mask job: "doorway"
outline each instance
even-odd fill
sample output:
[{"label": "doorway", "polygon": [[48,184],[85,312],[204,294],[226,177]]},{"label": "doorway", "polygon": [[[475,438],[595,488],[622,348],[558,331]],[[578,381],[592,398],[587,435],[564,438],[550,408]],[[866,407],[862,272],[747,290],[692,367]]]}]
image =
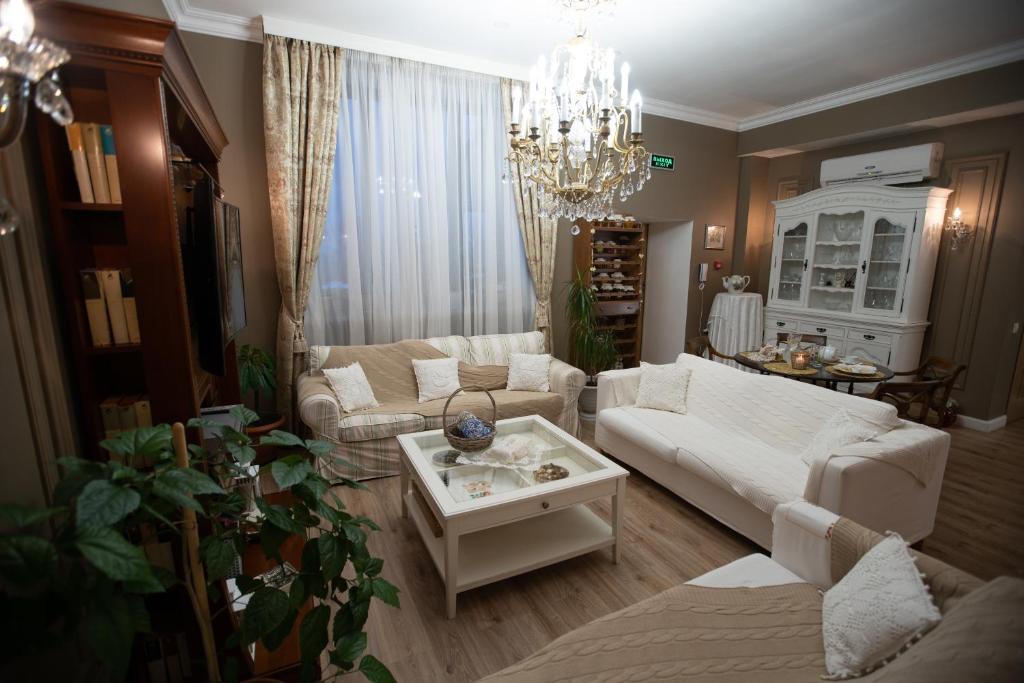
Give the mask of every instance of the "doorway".
[{"label": "doorway", "polygon": [[642,360],[657,364],[672,363],[684,349],[690,284],[689,279],[693,230],[693,221],[680,222],[651,222],[648,232],[647,262],[645,266],[646,282],[644,297],[644,314]]}]

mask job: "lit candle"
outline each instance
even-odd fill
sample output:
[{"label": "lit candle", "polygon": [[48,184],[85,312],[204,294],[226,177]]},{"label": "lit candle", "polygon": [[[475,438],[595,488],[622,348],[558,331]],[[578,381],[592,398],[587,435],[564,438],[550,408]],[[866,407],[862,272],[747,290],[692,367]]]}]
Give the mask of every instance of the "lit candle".
[{"label": "lit candle", "polygon": [[628,83],[630,68],[628,63],[625,62],[621,65],[620,72],[621,77],[620,84],[621,103],[624,108],[628,102],[629,93],[628,88]]},{"label": "lit candle", "polygon": [[4,0],[0,5],[0,25],[6,29],[7,37],[13,42],[20,45],[26,43],[33,33],[35,24],[33,12],[24,0]]},{"label": "lit candle", "polygon": [[962,213],[960,208],[958,207],[957,206],[954,210],[953,214],[953,218],[956,222],[957,221],[961,220]]},{"label": "lit candle", "polygon": [[807,351],[793,351],[791,354],[791,366],[796,370],[802,370],[808,367],[810,359],[810,353]]},{"label": "lit candle", "polygon": [[634,90],[633,94],[630,101],[631,111],[630,121],[631,123],[631,133],[641,134],[642,130],[641,114],[642,99],[638,90]]}]

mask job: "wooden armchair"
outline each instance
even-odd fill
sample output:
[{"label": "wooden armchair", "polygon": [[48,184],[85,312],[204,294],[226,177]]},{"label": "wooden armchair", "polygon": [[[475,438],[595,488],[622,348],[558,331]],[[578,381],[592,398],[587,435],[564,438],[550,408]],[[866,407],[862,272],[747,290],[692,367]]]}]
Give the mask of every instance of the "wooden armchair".
[{"label": "wooden armchair", "polygon": [[725,360],[733,360],[731,357],[721,353],[714,348],[710,342],[709,337],[705,335],[691,338],[686,341],[684,349],[686,353],[706,358],[713,361],[716,357]]},{"label": "wooden armchair", "polygon": [[[912,419],[923,424],[927,422],[930,412],[934,410],[937,416],[937,425],[942,428],[950,425],[956,420],[955,412],[947,405],[956,381],[962,372],[966,371],[966,366],[938,356],[931,356],[920,366],[912,370],[894,372],[895,377],[908,377],[909,381],[889,381],[878,384],[872,394],[872,398],[889,402],[895,405],[901,417]],[[910,415],[915,403],[918,407],[916,418]]]}]

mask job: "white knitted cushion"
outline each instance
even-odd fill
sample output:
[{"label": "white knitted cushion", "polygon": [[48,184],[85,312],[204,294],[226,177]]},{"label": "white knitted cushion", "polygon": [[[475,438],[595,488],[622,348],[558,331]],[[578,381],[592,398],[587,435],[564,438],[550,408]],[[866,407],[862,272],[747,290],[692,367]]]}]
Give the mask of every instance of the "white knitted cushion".
[{"label": "white knitted cushion", "polygon": [[551,354],[512,353],[509,357],[509,366],[508,379],[506,388],[510,391],[525,391],[546,392],[550,391],[549,380],[549,374],[551,359]]},{"label": "white knitted cushion", "polygon": [[845,409],[840,409],[830,416],[800,454],[801,459],[810,467],[818,458],[828,457],[844,446],[869,440],[888,430],[884,429],[851,415]]},{"label": "white knitted cushion", "polygon": [[424,360],[413,359],[412,363],[418,386],[418,402],[422,402],[447,397],[460,388],[460,383],[458,373],[459,358],[440,358]]},{"label": "white knitted cushion", "polygon": [[375,398],[371,387],[364,372],[359,363],[355,362],[347,367],[323,369],[323,373],[338,399],[344,411],[349,412],[366,408],[376,407],[380,406]]},{"label": "white knitted cushion", "polygon": [[692,370],[679,364],[659,365],[642,364],[641,374],[635,407],[675,412],[681,414],[687,414],[686,406],[687,396]]},{"label": "white knitted cushion", "polygon": [[918,639],[941,620],[941,614],[933,602],[905,542],[898,534],[891,534],[866,553],[842,579],[824,594],[822,612],[826,668],[831,679],[836,680],[863,675],[881,666]]}]

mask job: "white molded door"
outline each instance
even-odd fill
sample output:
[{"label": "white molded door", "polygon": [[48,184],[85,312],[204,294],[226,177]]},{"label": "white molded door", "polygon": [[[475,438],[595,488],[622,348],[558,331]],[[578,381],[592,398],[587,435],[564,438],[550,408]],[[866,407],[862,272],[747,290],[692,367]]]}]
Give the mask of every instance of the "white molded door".
[{"label": "white molded door", "polygon": [[849,210],[844,212],[822,212],[817,215],[808,287],[809,291],[807,308],[818,310],[849,313],[853,312],[865,226],[865,210]]},{"label": "white molded door", "polygon": [[777,226],[773,252],[773,271],[770,296],[772,302],[783,306],[802,307],[805,298],[808,267],[808,249],[811,238],[810,217],[805,216],[780,220]]},{"label": "white molded door", "polygon": [[860,270],[862,283],[858,290],[858,312],[874,315],[897,316],[901,313],[904,289],[908,270],[908,261],[917,221],[917,210],[903,211],[875,211],[870,214],[861,259]]}]

